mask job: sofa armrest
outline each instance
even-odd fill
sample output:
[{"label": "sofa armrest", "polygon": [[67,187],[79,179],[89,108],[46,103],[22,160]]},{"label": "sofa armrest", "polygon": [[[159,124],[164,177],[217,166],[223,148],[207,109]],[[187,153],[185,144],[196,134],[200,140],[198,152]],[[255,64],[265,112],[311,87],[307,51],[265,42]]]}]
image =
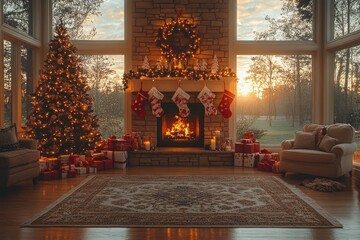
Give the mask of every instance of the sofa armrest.
[{"label": "sofa armrest", "polygon": [[281,146],[282,150],[289,149],[293,148],[294,142],[293,138],[292,140],[286,140],[282,141]]},{"label": "sofa armrest", "polygon": [[331,150],[331,152],[335,154],[337,157],[341,157],[345,155],[351,155],[355,152],[357,148],[357,144],[354,142],[350,143],[344,143],[335,145]]},{"label": "sofa armrest", "polygon": [[29,149],[33,149],[36,150],[38,145],[38,144],[37,140],[29,138],[20,138],[19,141],[19,146],[25,148]]}]

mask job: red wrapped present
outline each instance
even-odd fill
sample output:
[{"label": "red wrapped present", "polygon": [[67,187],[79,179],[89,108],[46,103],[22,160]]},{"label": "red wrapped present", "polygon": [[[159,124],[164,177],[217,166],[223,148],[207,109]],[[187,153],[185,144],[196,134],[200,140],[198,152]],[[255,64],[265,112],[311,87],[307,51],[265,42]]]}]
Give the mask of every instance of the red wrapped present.
[{"label": "red wrapped present", "polygon": [[111,169],[113,168],[113,161],[111,160],[103,160],[104,166],[104,170]]},{"label": "red wrapped present", "polygon": [[69,163],[72,164],[76,166],[76,165],[79,160],[79,155],[75,154],[73,154],[69,156]]},{"label": "red wrapped present", "polygon": [[124,139],[116,139],[115,143],[112,144],[115,144],[112,149],[115,151],[130,151],[132,146],[131,145],[131,141],[128,141]]},{"label": "red wrapped present", "polygon": [[108,138],[107,143],[108,146],[107,146],[109,150],[113,149],[115,145],[116,140],[116,136],[112,136]]},{"label": "red wrapped present", "polygon": [[67,177],[69,178],[76,177],[76,170],[75,169],[73,170],[69,170],[68,173]]},{"label": "red wrapped present", "polygon": [[96,167],[98,171],[104,170],[105,167],[104,164],[103,160],[95,160],[90,163],[90,166],[95,167]]},{"label": "red wrapped present", "polygon": [[243,139],[240,139],[240,142],[245,144],[252,143],[254,142],[250,139],[245,139],[247,138]]},{"label": "red wrapped present", "polygon": [[254,144],[252,143],[248,143],[250,144],[244,144],[244,153],[254,153],[255,152],[254,149]]},{"label": "red wrapped present", "polygon": [[244,151],[244,144],[240,142],[236,142],[235,145],[235,153],[243,153]]},{"label": "red wrapped present", "polygon": [[245,132],[244,134],[244,138],[247,139],[254,139],[254,133],[252,132]]},{"label": "red wrapped present", "polygon": [[259,153],[260,151],[260,143],[261,142],[257,141],[252,142],[254,143],[254,151],[255,153]]}]

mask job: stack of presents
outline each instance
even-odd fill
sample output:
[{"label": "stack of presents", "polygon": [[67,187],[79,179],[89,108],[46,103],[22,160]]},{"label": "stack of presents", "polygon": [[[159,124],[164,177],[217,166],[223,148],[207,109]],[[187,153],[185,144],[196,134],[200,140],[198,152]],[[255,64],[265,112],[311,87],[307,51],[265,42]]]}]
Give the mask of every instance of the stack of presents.
[{"label": "stack of presents", "polygon": [[57,158],[50,158],[42,157],[40,160],[40,172],[39,179],[44,180],[61,179],[75,177],[77,175],[97,173],[97,171],[101,171],[116,168],[124,169],[126,167],[127,151],[130,150],[130,139],[126,138],[118,139],[115,137],[110,137],[103,146],[102,152],[83,155],[78,155],[74,154],[70,155],[61,155]]},{"label": "stack of presents", "polygon": [[255,139],[254,134],[255,133],[249,132],[244,133],[244,138],[235,143],[234,166],[240,167],[257,168],[258,170],[279,173],[279,153],[273,153],[269,150],[265,149],[260,150],[260,142]]}]

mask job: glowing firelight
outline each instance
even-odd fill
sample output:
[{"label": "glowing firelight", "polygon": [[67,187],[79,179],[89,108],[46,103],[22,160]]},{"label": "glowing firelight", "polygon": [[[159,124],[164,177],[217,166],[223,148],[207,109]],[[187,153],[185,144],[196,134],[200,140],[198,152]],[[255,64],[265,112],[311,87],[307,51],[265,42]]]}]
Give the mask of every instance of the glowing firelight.
[{"label": "glowing firelight", "polygon": [[185,118],[182,118],[177,115],[174,116],[175,121],[173,123],[171,127],[166,130],[166,137],[171,138],[190,138],[194,133],[190,128],[190,124],[187,122]]}]

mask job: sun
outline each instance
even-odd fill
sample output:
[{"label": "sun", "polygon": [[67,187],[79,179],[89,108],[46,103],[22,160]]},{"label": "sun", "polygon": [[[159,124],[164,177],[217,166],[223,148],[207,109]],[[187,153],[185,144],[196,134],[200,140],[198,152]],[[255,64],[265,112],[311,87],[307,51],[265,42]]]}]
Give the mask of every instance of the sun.
[{"label": "sun", "polygon": [[252,92],[252,88],[251,84],[243,80],[239,80],[237,84],[237,92],[239,96],[245,96]]}]

